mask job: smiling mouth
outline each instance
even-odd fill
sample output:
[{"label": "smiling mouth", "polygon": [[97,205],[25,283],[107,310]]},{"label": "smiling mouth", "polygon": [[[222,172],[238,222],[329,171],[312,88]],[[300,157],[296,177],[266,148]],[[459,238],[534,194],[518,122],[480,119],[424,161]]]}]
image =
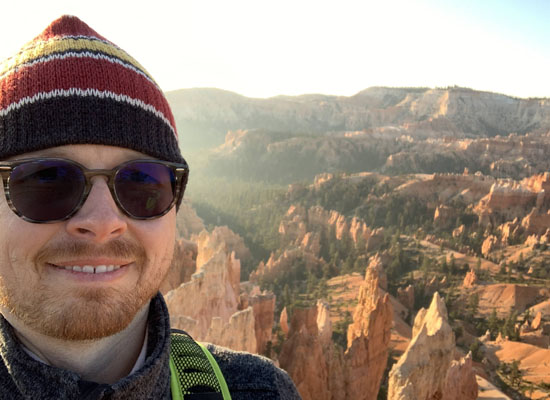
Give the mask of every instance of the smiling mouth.
[{"label": "smiling mouth", "polygon": [[130,264],[111,264],[89,265],[85,264],[81,265],[60,265],[48,263],[49,266],[57,269],[64,270],[77,273],[81,273],[93,275],[94,274],[103,274],[111,272],[115,272],[121,268],[128,266]]},{"label": "smiling mouth", "polygon": [[81,272],[91,274],[98,274],[115,271],[121,268],[123,265],[104,265],[92,266],[88,265],[80,266],[59,266],[55,265],[55,267],[66,270],[76,272]]}]

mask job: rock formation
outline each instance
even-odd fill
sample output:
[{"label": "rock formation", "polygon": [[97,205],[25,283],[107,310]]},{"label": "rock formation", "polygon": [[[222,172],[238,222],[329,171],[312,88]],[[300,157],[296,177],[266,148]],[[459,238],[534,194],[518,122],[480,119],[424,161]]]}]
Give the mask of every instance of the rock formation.
[{"label": "rock formation", "polygon": [[197,234],[205,229],[203,222],[197,215],[194,209],[193,209],[188,201],[184,200],[180,205],[177,215],[176,219],[177,229],[179,236],[183,238],[190,239],[193,234]]},{"label": "rock formation", "polygon": [[397,293],[397,298],[401,304],[411,311],[414,309],[414,299],[415,301],[414,287],[411,285],[409,285],[405,288],[398,288]]},{"label": "rock formation", "polygon": [[345,354],[346,368],[346,380],[347,388],[346,393],[348,399],[375,399],[378,393],[388,357],[388,347],[391,337],[390,333],[393,319],[393,311],[388,293],[381,297],[379,286],[378,270],[374,268],[367,268],[364,282],[360,289],[357,305],[353,315],[353,323],[348,327],[347,338],[347,349]]},{"label": "rock formation", "polygon": [[520,219],[516,218],[511,221],[506,222],[498,226],[498,230],[500,231],[501,235],[501,243],[506,246],[509,241],[517,239],[521,232]]},{"label": "rock formation", "polygon": [[170,268],[164,280],[161,285],[160,290],[162,293],[166,293],[171,290],[178,287],[181,283],[189,281],[196,268],[197,248],[197,243],[181,238],[175,242],[174,254]]},{"label": "rock formation", "polygon": [[296,268],[299,264],[308,269],[313,269],[321,267],[324,263],[323,260],[310,253],[298,248],[292,248],[288,249],[285,249],[277,258],[273,252],[266,263],[261,261],[255,271],[252,271],[249,277],[249,281],[257,283],[263,278],[273,279],[275,277],[291,270],[291,268]]},{"label": "rock formation", "polygon": [[271,330],[273,319],[274,297],[266,293],[259,293],[259,289],[249,288],[247,293],[241,295],[240,274],[240,262],[235,256],[235,250],[229,250],[233,248],[239,250],[239,240],[234,240],[237,236],[226,228],[217,228],[210,234],[204,231],[195,238],[197,240],[196,271],[189,281],[183,283],[178,287],[166,293],[165,297],[171,316],[172,326],[189,332],[195,339],[214,343],[235,349],[257,353],[264,350],[268,340],[266,332]]},{"label": "rock formation", "polygon": [[493,235],[488,235],[484,241],[483,241],[481,250],[482,254],[486,257],[493,251],[498,248],[501,242],[500,241],[497,237]]},{"label": "rock formation", "polygon": [[[365,222],[356,217],[349,219],[336,211],[332,210],[328,211],[319,206],[314,206],[306,210],[301,206],[297,205],[291,205],[279,226],[279,232],[286,243],[291,243],[304,249],[304,250],[309,246],[313,246],[312,251],[314,255],[318,256],[318,241],[322,231],[326,236],[332,228],[337,240],[343,240],[349,238],[357,246],[366,246],[368,250],[375,250],[381,243],[380,239],[383,239],[383,229],[380,228],[373,230],[368,227]],[[318,234],[318,239],[310,238],[306,238],[309,232],[314,232]]]},{"label": "rock formation", "polygon": [[532,322],[531,323],[531,327],[533,330],[537,330],[541,327],[542,315],[542,314],[539,310],[535,316]]},{"label": "rock formation", "polygon": [[307,232],[307,228],[305,220],[305,210],[302,206],[296,205],[291,205],[286,214],[283,220],[281,220],[278,231],[287,241],[292,242],[300,242],[306,233]]},{"label": "rock formation", "polygon": [[475,271],[476,270],[471,269],[470,270],[466,275],[463,281],[463,283],[462,287],[466,288],[470,288],[477,284],[477,275]]},{"label": "rock formation", "polygon": [[543,235],[547,230],[550,225],[550,211],[542,213],[534,207],[530,213],[523,218],[521,222],[521,226],[523,227],[526,234],[530,234]]},{"label": "rock formation", "polygon": [[232,231],[226,226],[216,226],[209,235],[204,230],[198,236],[194,235],[191,239],[196,241],[200,247],[197,258],[197,271],[212,257],[215,252],[223,251],[228,254],[234,252],[236,258],[240,261],[250,258],[250,250],[245,246],[244,241],[240,236]]},{"label": "rock formation", "polygon": [[386,291],[388,287],[387,279],[387,275],[385,269],[388,265],[394,258],[386,251],[382,252],[378,252],[373,256],[369,260],[368,268],[372,269],[376,269],[378,278],[379,287]]},{"label": "rock formation", "polygon": [[[499,228],[502,233],[502,244],[506,246],[508,237],[517,236],[519,228],[528,235],[532,234],[541,235],[545,233],[548,228],[550,221],[549,207],[550,203],[550,195],[547,189],[547,174],[535,175],[520,182],[511,180],[499,180],[492,185],[490,192],[475,205],[474,210],[479,215],[479,222],[483,225],[497,225],[505,219],[507,225],[512,221],[511,225],[505,228]],[[510,230],[514,229],[513,236]],[[521,225],[516,221],[521,220]]]},{"label": "rock formation", "polygon": [[306,400],[362,400],[376,399],[387,360],[393,312],[388,293],[382,296],[379,287],[377,268],[367,268],[365,279],[360,289],[357,306],[354,312],[353,322],[348,329],[348,342],[346,351],[333,345],[331,340],[332,330],[327,306],[319,301],[316,306],[305,309],[294,308],[287,339],[284,343],[279,359],[280,365],[288,372],[295,383],[302,397]]},{"label": "rock formation", "polygon": [[452,234],[453,238],[458,238],[464,234],[465,230],[465,225],[461,224],[463,225],[461,225],[453,230]]},{"label": "rock formation", "polygon": [[287,309],[288,308],[284,307],[280,315],[280,319],[279,322],[281,329],[285,336],[285,337],[289,335],[288,314]]},{"label": "rock formation", "polygon": [[[434,295],[429,310],[421,309],[416,316],[413,328],[413,337],[405,353],[392,368],[389,375],[389,381],[388,400],[403,400],[416,399],[420,400],[443,399],[455,399],[456,393],[467,394],[471,397],[460,397],[464,400],[477,399],[477,387],[471,366],[467,359],[460,361],[457,365],[453,363],[455,349],[454,334],[448,322],[447,312],[444,301],[436,291]],[[446,389],[452,387],[454,391],[453,393],[446,393]]]},{"label": "rock formation", "polygon": [[366,250],[369,251],[374,251],[380,248],[380,247],[383,243],[384,239],[384,229],[385,228],[381,227],[373,230],[367,240],[366,246]]},{"label": "rock formation", "polygon": [[259,287],[248,283],[241,283],[241,292],[239,309],[243,310],[252,307],[254,318],[254,324],[257,347],[256,353],[265,354],[268,344],[272,339],[272,331],[274,322],[275,302],[275,295],[270,292],[260,292]]},{"label": "rock formation", "polygon": [[473,368],[471,351],[467,356],[458,360],[453,360],[445,378],[445,386],[443,400],[456,400],[477,399],[478,395],[478,386]]},{"label": "rock formation", "polygon": [[440,227],[447,227],[451,225],[455,222],[457,215],[456,210],[452,207],[444,205],[439,205],[436,209],[434,215],[434,224]]},{"label": "rock formation", "polygon": [[[288,271],[299,263],[303,263],[307,269],[319,268],[326,262],[319,257],[322,237],[333,239],[329,237],[332,233],[336,240],[350,240],[353,245],[364,248],[367,252],[378,249],[384,242],[384,228],[379,228],[372,230],[361,220],[355,217],[350,220],[343,215],[334,210],[328,211],[319,206],[314,206],[307,210],[299,205],[291,205],[279,225],[279,232],[284,245],[283,250],[277,257],[273,252],[267,262],[261,262],[255,270],[251,272],[249,279],[253,282],[258,282],[263,278],[271,279]],[[385,274],[381,278],[383,287],[387,287],[385,280]]]},{"label": "rock formation", "polygon": [[526,209],[530,209],[535,206],[537,194],[531,191],[525,187],[514,181],[508,182],[501,182],[493,184],[489,194],[480,201],[487,209],[494,213],[497,213],[504,216],[510,220],[516,217],[522,216]]},{"label": "rock formation", "polygon": [[287,339],[284,343],[279,359],[280,364],[290,375],[303,399],[308,400],[325,400],[331,399],[330,369],[332,358],[329,352],[332,346],[324,341],[325,335],[320,335],[317,323],[319,311],[317,306],[309,308],[295,308],[292,315],[289,334]]}]

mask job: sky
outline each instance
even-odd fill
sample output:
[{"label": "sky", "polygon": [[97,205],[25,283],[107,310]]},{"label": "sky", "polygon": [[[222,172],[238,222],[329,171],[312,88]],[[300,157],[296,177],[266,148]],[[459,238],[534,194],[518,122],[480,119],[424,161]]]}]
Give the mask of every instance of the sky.
[{"label": "sky", "polygon": [[88,2],[70,1],[32,1],[18,0],[0,5],[0,59],[10,56],[25,43],[39,34],[49,23],[63,14],[76,15],[98,32],[128,52],[146,68],[165,91],[195,87],[216,87],[252,97],[314,93],[349,96],[372,86],[443,87],[456,85],[521,97],[550,97],[550,0],[486,0],[482,1],[390,0],[385,1],[353,0],[193,0],[155,1],[97,0]]}]

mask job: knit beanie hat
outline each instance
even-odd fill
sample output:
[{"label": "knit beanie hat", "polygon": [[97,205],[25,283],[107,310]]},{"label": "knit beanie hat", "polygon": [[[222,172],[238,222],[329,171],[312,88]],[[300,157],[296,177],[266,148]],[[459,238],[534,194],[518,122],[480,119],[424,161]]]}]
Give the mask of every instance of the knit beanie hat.
[{"label": "knit beanie hat", "polygon": [[24,153],[67,144],[101,144],[133,149],[159,159],[175,162],[184,162],[179,149],[174,118],[163,92],[144,68],[124,51],[97,33],[75,16],[63,16],[49,25],[44,32],[26,45],[15,55],[0,64],[0,160]]}]

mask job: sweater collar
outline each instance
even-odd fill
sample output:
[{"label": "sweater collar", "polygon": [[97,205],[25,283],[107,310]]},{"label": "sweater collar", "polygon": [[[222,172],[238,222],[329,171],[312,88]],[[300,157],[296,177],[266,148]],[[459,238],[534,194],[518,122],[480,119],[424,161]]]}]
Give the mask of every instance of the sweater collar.
[{"label": "sweater collar", "polygon": [[81,380],[80,376],[70,371],[44,364],[30,357],[24,350],[16,338],[12,326],[0,315],[0,357],[6,367],[7,373],[24,398],[82,398],[85,393],[94,393],[93,398],[101,399],[106,395],[120,396],[124,397],[131,394],[137,398],[163,398],[169,390],[169,357],[170,325],[167,307],[160,292],[151,302],[148,318],[147,353],[143,365],[134,373],[111,385],[94,383]]}]

